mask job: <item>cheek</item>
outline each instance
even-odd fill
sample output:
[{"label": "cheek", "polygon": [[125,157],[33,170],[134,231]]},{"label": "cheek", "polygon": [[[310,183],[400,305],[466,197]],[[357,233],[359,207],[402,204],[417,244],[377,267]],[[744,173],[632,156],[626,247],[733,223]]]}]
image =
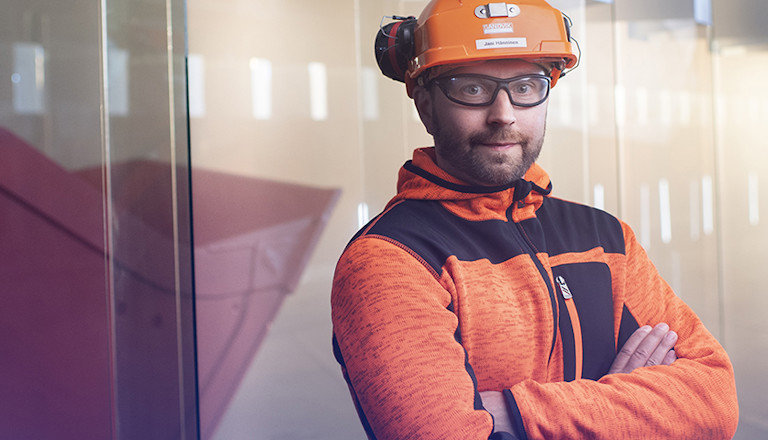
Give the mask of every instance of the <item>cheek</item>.
[{"label": "cheek", "polygon": [[455,109],[447,110],[444,108],[437,110],[434,114],[434,124],[440,131],[440,135],[444,137],[449,136],[456,138],[465,138],[470,134],[484,129],[484,120],[480,114],[482,112],[461,111],[464,109]]},{"label": "cheek", "polygon": [[546,126],[546,108],[539,111],[528,113],[520,114],[517,119],[520,128],[530,136],[540,136],[544,134]]}]

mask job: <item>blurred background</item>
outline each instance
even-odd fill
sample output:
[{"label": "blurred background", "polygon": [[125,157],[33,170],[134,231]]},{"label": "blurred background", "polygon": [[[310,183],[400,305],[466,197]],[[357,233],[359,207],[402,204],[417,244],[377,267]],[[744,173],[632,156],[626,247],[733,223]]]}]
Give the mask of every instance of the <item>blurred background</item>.
[{"label": "blurred background", "polygon": [[[401,85],[380,75],[373,56],[373,40],[384,15],[419,15],[425,0],[140,0],[98,0],[5,0],[0,17],[0,283],[4,307],[0,309],[0,437],[12,439],[365,439],[330,346],[330,285],[336,260],[355,231],[380,211],[394,193],[397,170],[416,147],[432,145]],[[768,122],[768,86],[758,73],[768,68],[768,10],[762,0],[550,0],[573,20],[572,32],[581,49],[581,64],[552,90],[542,164],[552,177],[555,196],[592,204],[628,221],[662,274],[726,348],[735,366],[741,413],[736,439],[768,438],[767,332],[761,317],[768,301],[761,290],[761,262],[768,261],[768,143],[763,132]]]}]

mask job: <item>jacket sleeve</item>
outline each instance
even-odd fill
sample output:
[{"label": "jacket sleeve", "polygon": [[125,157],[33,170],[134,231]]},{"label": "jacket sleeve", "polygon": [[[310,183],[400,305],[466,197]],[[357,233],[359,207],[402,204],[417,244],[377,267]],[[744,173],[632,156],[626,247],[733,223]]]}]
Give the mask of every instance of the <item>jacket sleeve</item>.
[{"label": "jacket sleeve", "polygon": [[662,279],[627,225],[623,224],[626,246],[624,262],[612,266],[614,301],[622,302],[641,326],[665,322],[680,335],[675,349],[678,360],[671,365],[639,368],[628,374],[606,375],[597,381],[585,380],[544,384],[527,381],[516,384],[505,394],[512,417],[524,431],[520,438],[538,439],[546,438],[634,439],[651,438],[680,439],[730,439],[735,433],[738,417],[738,407],[732,366],[724,350],[689,307],[682,302]]},{"label": "jacket sleeve", "polygon": [[465,351],[457,340],[458,317],[452,312],[452,296],[441,284],[436,274],[405,248],[379,238],[365,237],[353,242],[344,252],[337,266],[331,298],[333,327],[337,353],[361,418],[370,438],[385,439],[474,439],[515,440],[513,434],[493,433],[493,420],[489,412],[484,410]]}]

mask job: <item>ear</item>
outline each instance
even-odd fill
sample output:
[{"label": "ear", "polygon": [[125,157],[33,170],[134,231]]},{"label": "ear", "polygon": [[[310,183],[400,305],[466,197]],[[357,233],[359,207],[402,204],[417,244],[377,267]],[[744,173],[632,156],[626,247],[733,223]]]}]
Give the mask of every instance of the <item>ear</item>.
[{"label": "ear", "polygon": [[433,96],[430,90],[422,86],[416,86],[413,90],[413,99],[420,118],[428,133],[434,136],[433,127],[433,116],[434,109]]}]

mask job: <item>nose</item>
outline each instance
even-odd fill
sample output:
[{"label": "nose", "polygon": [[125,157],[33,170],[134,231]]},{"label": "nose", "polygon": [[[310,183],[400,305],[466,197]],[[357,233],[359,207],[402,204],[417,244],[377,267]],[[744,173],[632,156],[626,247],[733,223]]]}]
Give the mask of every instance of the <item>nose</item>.
[{"label": "nose", "polygon": [[489,105],[488,110],[487,123],[495,125],[508,125],[513,124],[516,120],[515,113],[515,109],[508,92],[502,89],[497,94],[493,102]]}]

